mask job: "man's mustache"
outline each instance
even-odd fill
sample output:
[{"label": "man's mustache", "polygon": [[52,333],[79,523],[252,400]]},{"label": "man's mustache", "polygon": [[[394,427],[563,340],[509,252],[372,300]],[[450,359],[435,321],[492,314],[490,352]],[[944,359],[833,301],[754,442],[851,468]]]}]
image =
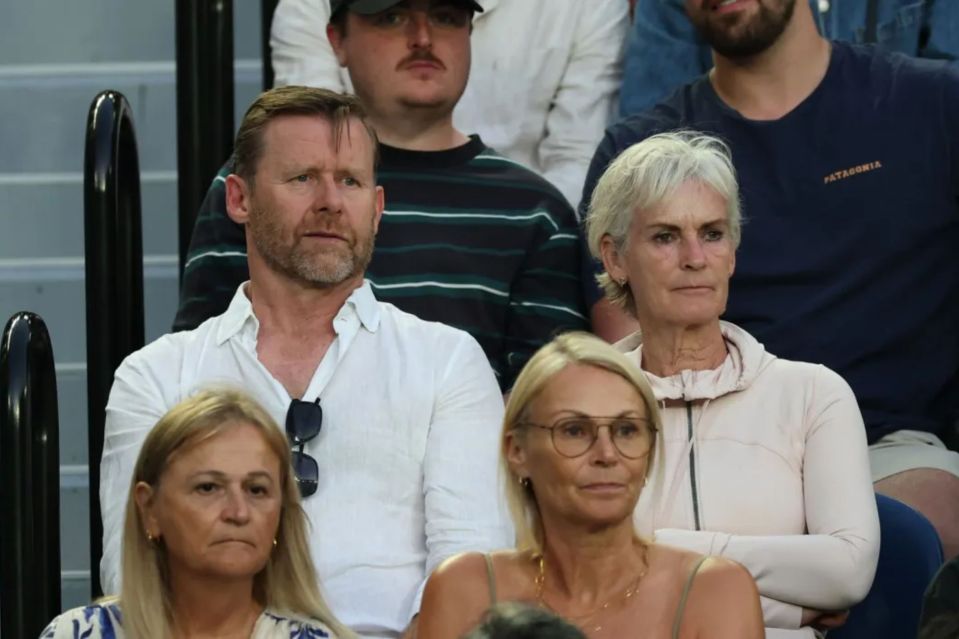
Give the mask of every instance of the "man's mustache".
[{"label": "man's mustache", "polygon": [[441,68],[445,69],[445,65],[428,50],[417,50],[405,58],[398,64],[397,68],[402,69],[416,62],[429,62],[436,65]]}]

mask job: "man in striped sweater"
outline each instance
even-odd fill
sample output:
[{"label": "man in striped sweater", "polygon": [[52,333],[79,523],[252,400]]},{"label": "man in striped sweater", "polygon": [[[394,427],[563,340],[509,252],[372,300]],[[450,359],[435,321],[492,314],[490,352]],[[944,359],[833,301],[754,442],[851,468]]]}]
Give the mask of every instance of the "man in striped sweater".
[{"label": "man in striped sweater", "polygon": [[[465,135],[453,127],[452,110],[465,89],[470,63],[470,26],[473,12],[483,10],[473,0],[333,0],[327,35],[341,64],[345,66],[381,142],[377,181],[386,191],[386,205],[367,276],[377,297],[421,317],[465,329],[481,344],[504,392],[533,351],[560,331],[587,328],[580,284],[580,232],[572,207],[552,185],[529,169],[496,153],[475,136]],[[244,229],[226,215],[223,179],[233,171],[229,161],[212,184],[198,216],[185,269],[175,330],[189,329],[225,310],[238,285],[248,278]]]}]

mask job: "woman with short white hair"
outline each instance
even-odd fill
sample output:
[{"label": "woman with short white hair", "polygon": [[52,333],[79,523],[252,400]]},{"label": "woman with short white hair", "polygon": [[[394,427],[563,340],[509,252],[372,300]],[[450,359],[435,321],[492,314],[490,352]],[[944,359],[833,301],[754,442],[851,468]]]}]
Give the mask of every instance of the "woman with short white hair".
[{"label": "woman with short white hair", "polygon": [[784,360],[771,355],[746,330],[722,321],[741,232],[738,185],[727,146],[718,139],[688,130],[653,136],[629,148],[608,167],[593,193],[587,224],[589,251],[603,262],[606,272],[597,277],[608,299],[637,318],[642,329],[616,345],[647,374],[662,413],[663,468],[654,474],[635,511],[637,526],[663,543],[733,559],[749,568],[762,594],[767,637],[814,637],[813,626],[827,628],[842,624],[845,610],[865,597],[871,585],[878,557],[879,531],[862,418],[851,389],[841,377],[823,366]]}]

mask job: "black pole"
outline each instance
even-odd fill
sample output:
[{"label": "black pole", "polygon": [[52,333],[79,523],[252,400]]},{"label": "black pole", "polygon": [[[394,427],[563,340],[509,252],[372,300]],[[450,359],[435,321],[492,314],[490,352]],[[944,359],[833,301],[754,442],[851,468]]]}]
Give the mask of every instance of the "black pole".
[{"label": "black pole", "polygon": [[89,441],[91,581],[93,598],[100,596],[99,563],[102,552],[102,527],[98,495],[106,405],[115,370],[126,356],[144,345],[143,267],[139,170],[137,148],[130,106],[122,94],[106,90],[95,97],[90,109],[86,134],[84,187],[88,420]]},{"label": "black pole", "polygon": [[177,117],[179,241],[179,264],[181,277],[191,238],[197,211],[211,182],[231,152],[234,132],[234,82],[233,17],[232,0],[176,0]]},{"label": "black pole", "polygon": [[270,35],[273,17],[279,0],[261,0],[261,37],[262,67],[262,76],[263,90],[266,91],[272,88],[275,80],[274,71],[272,65],[272,49],[270,43]]},{"label": "black pole", "polygon": [[61,611],[60,584],[59,473],[58,410],[53,352],[48,332],[42,319],[35,314],[22,312],[10,317],[0,343],[0,391],[3,403],[0,413],[0,475],[3,484],[0,517],[3,527],[0,555],[0,634],[5,637],[38,637],[48,622]]}]

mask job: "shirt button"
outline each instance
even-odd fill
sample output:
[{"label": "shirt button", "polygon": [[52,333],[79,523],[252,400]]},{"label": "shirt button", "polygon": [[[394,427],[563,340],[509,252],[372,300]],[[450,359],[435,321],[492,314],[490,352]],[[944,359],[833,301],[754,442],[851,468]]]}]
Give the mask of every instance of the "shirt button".
[{"label": "shirt button", "polygon": [[818,6],[820,13],[827,13],[830,9],[830,4],[829,0],[818,0]]}]

